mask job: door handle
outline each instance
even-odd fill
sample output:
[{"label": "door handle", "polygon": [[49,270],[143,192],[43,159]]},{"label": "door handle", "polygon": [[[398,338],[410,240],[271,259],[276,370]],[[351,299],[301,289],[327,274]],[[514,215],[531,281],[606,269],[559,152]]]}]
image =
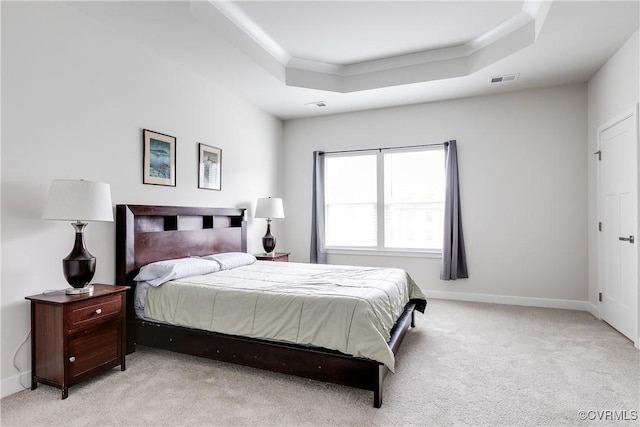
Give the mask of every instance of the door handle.
[{"label": "door handle", "polygon": [[622,241],[627,241],[633,244],[635,241],[635,239],[633,235],[632,235],[628,237],[619,237],[619,240]]}]

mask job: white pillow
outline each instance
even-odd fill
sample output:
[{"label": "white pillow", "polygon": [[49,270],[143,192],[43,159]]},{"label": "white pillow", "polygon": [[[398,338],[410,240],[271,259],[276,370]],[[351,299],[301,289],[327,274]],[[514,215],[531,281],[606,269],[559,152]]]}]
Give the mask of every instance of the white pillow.
[{"label": "white pillow", "polygon": [[255,256],[253,255],[242,252],[229,252],[227,253],[223,253],[205,256],[201,258],[208,260],[213,260],[219,263],[221,270],[227,270],[247,265],[253,264],[256,260]]},{"label": "white pillow", "polygon": [[143,281],[148,283],[153,286],[158,286],[170,280],[178,279],[190,276],[201,275],[216,272],[221,270],[220,263],[209,260],[193,257],[195,258],[184,258],[169,260],[155,262],[142,267],[134,279],[136,281]]}]

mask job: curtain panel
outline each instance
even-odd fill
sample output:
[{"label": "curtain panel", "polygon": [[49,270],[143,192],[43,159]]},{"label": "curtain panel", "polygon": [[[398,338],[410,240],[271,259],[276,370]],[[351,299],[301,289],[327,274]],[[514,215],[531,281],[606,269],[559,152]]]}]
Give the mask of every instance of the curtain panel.
[{"label": "curtain panel", "polygon": [[445,143],[445,180],[446,184],[445,195],[444,226],[444,235],[440,276],[441,280],[455,280],[461,278],[468,278],[468,272],[462,226],[458,171],[457,148],[455,139]]},{"label": "curtain panel", "polygon": [[313,178],[312,201],[311,241],[310,244],[310,263],[325,264],[327,258],[325,246],[325,211],[324,184],[325,180],[324,165],[324,152],[320,151],[314,151],[313,156]]}]

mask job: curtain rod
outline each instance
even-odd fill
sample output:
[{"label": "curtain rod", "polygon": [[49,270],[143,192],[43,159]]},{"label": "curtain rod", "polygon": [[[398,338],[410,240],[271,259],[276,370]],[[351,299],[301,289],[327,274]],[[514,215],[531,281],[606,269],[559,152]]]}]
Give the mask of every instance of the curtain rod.
[{"label": "curtain rod", "polygon": [[449,141],[441,143],[426,144],[406,146],[390,147],[379,148],[361,149],[348,150],[334,151],[328,151],[320,153],[322,154],[332,154],[345,153],[358,152],[373,151],[377,151],[381,152],[384,150],[402,149],[409,148],[432,147],[433,146],[449,146]]}]

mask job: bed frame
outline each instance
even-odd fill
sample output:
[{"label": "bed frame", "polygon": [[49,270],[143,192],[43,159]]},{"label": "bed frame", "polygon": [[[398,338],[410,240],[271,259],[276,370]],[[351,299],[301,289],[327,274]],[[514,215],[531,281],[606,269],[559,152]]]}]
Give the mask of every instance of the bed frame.
[{"label": "bed frame", "polygon": [[[132,353],[138,344],[297,376],[374,391],[374,407],[379,408],[382,403],[382,385],[389,368],[379,362],[347,355],[337,351],[223,334],[142,320],[136,316],[134,308],[135,282],[132,280],[142,266],[155,261],[233,251],[246,252],[246,210],[241,208],[213,208],[134,205],[116,205],[116,284],[132,286],[127,296],[127,354]],[[409,326],[414,327],[415,302],[409,302],[392,330],[389,346],[395,354]]]}]

